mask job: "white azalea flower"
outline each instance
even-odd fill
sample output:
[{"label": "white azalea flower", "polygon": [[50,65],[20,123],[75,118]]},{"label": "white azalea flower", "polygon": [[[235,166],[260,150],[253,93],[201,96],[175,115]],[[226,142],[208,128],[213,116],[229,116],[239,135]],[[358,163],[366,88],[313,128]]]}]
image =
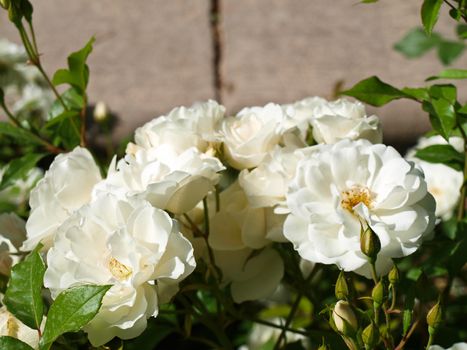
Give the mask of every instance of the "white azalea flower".
[{"label": "white azalea flower", "polygon": [[246,169],[242,170],[239,175],[239,182],[248,198],[249,203],[253,208],[266,207],[285,207],[285,197],[289,183],[295,175],[296,166],[301,155],[292,148],[283,148],[277,146],[274,150],[270,152],[258,166],[258,167],[250,171]]},{"label": "white azalea flower", "polygon": [[13,213],[4,213],[0,215],[0,273],[4,275],[9,275],[12,266],[20,261],[20,255],[14,255],[20,253],[19,249],[26,238],[25,221]]},{"label": "white azalea flower", "polygon": [[94,160],[88,150],[77,146],[72,152],[58,155],[54,160],[45,175],[31,192],[30,201],[31,212],[26,225],[27,235],[27,239],[24,243],[22,249],[25,250],[32,250],[40,241],[44,246],[44,250],[50,248],[57,229],[66,219],[83,205],[89,202],[91,198],[92,189],[101,179],[100,171]]},{"label": "white azalea flower", "polygon": [[316,145],[313,152],[299,162],[294,180],[291,182],[287,195],[287,203],[291,212],[284,223],[284,235],[292,242],[302,258],[314,262],[337,265],[345,271],[354,271],[367,277],[370,277],[370,267],[367,259],[360,250],[360,236],[361,222],[366,223],[375,231],[381,242],[381,250],[375,265],[380,274],[388,272],[392,265],[391,259],[408,255],[416,251],[424,238],[433,230],[435,204],[432,196],[428,193],[422,172],[411,163],[404,160],[394,148],[380,144],[374,145],[365,140],[354,141],[344,140],[332,145]]},{"label": "white azalea flower", "polygon": [[192,246],[180,233],[177,226],[165,211],[152,207],[147,201],[122,201],[111,195],[103,195],[73,214],[60,228],[54,243],[47,256],[47,268],[44,279],[45,286],[50,289],[53,299],[62,291],[70,287],[87,283],[112,286],[104,297],[102,307],[96,316],[84,329],[88,334],[91,342],[95,347],[104,344],[116,336],[125,339],[134,338],[144,331],[149,317],[157,316],[159,303],[168,301],[177,290],[178,283],[193,271],[195,266]]},{"label": "white azalea flower", "polygon": [[[12,337],[18,339],[27,344],[34,349],[39,349],[39,335],[38,330],[32,329],[25,325],[12,314],[4,306],[0,308],[0,336],[7,336]],[[45,321],[41,324],[44,325]]]},{"label": "white azalea flower", "polygon": [[156,207],[178,214],[184,213],[190,210],[212,190],[219,179],[219,172],[225,168],[217,158],[209,156],[192,147],[179,154],[168,145],[163,145],[157,148],[149,149],[140,149],[133,155],[128,155],[117,163],[116,170],[112,165],[106,179],[95,188],[95,193],[109,192],[118,193],[120,197],[135,196],[148,200]]},{"label": "white azalea flower", "polygon": [[[460,198],[460,191],[463,181],[463,173],[441,163],[431,163],[418,159],[415,155],[417,151],[426,147],[439,144],[444,145],[449,143],[442,137],[438,135],[436,136],[420,138],[416,146],[408,151],[406,158],[414,162],[421,167],[425,175],[425,179],[427,183],[428,190],[433,196],[436,202],[436,210],[435,215],[443,220],[448,220],[451,218]],[[453,146],[458,152],[463,152],[463,139],[459,137],[450,137],[449,144]]]},{"label": "white azalea flower", "polygon": [[434,345],[430,346],[428,350],[467,350],[467,343],[465,342],[461,342],[453,344],[451,347],[450,347],[446,349],[438,345]]},{"label": "white azalea flower", "polygon": [[240,170],[257,166],[264,158],[279,142],[282,136],[287,129],[287,118],[281,106],[270,103],[263,107],[258,107],[244,108],[234,117],[228,117],[223,120],[221,125],[220,132],[226,159],[231,166]]},{"label": "white azalea flower", "polygon": [[345,99],[341,99],[323,104],[318,104],[313,113],[313,117],[310,121],[313,127],[313,137],[319,143],[333,144],[342,139],[366,139],[373,143],[381,143],[382,139],[382,128],[378,117],[374,115],[367,117],[364,105],[359,102],[352,102]]}]

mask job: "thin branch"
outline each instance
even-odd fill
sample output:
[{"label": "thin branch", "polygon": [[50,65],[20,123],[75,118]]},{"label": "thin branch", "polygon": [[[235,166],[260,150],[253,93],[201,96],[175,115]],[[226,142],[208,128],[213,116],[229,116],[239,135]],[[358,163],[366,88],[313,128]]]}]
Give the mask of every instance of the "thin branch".
[{"label": "thin branch", "polygon": [[223,58],[223,47],[224,49],[223,41],[221,24],[222,18],[222,11],[221,0],[210,0],[210,23],[211,39],[213,55],[212,67],[213,71],[213,80],[215,99],[220,103],[222,103],[223,80],[222,71],[221,67]]}]

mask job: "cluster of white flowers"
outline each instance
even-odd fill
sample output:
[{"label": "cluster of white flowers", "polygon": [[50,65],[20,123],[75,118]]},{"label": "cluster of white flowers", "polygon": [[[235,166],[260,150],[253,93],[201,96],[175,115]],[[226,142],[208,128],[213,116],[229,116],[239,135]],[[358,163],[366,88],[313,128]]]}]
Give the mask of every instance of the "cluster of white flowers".
[{"label": "cluster of white flowers", "polygon": [[36,67],[27,64],[27,55],[24,47],[19,46],[4,39],[0,39],[0,86],[8,98],[8,102],[16,116],[22,122],[29,122],[34,120],[43,121],[47,119],[47,114],[53,102],[53,93],[48,89],[44,79]]},{"label": "cluster of white flowers", "polygon": [[274,245],[290,241],[306,263],[336,264],[341,269],[369,276],[370,270],[368,259],[360,252],[360,233],[363,226],[372,228],[382,244],[376,263],[378,272],[386,272],[392,265],[392,259],[413,253],[434,227],[434,200],[428,192],[422,171],[390,147],[380,144],[382,137],[381,127],[377,116],[367,116],[363,104],[342,100],[330,102],[320,98],[311,98],[288,105],[267,104],[263,107],[244,108],[237,115],[225,117],[225,108],[213,101],[177,108],[137,129],[123,159],[114,158],[104,177],[89,151],[79,147],[69,153],[57,156],[48,170],[32,192],[30,201],[31,213],[26,225],[27,237],[22,249],[31,251],[40,241],[47,256],[46,287],[50,289],[53,298],[69,287],[85,283],[112,285],[97,316],[85,328],[93,345],[102,345],[115,336],[126,339],[138,336],[146,326],[147,318],[158,315],[158,304],[166,302],[177,292],[179,283],[195,269],[195,259],[206,259],[206,264],[215,263],[222,273],[222,283],[229,286],[235,302],[265,298],[274,293],[283,278],[284,264]]}]

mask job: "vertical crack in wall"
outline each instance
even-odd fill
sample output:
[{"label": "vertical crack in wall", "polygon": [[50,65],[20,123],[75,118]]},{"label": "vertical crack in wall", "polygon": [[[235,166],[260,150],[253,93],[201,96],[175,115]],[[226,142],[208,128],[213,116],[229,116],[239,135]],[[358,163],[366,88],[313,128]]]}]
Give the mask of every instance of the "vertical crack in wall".
[{"label": "vertical crack in wall", "polygon": [[219,103],[222,103],[223,83],[222,67],[223,51],[224,47],[223,43],[222,28],[222,7],[221,0],[210,0],[210,10],[209,14],[211,38],[212,54],[213,54],[212,65],[214,96]]}]

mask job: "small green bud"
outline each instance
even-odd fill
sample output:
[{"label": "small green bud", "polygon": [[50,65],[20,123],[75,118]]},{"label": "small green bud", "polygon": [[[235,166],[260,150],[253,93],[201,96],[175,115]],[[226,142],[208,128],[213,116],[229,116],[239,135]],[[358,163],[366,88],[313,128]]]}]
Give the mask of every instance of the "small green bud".
[{"label": "small green bud", "polygon": [[429,330],[430,334],[434,333],[440,325],[442,322],[442,315],[443,311],[439,300],[430,310],[427,314],[426,320],[429,327]]},{"label": "small green bud", "polygon": [[15,3],[11,3],[8,9],[8,14],[9,20],[15,24],[15,25],[19,25],[21,23],[22,15],[20,10],[16,5],[15,7]]},{"label": "small green bud", "polygon": [[381,248],[381,244],[379,238],[375,233],[369,225],[365,230],[361,229],[360,240],[360,246],[361,250],[364,254],[370,258],[370,261],[374,263]]},{"label": "small green bud", "polygon": [[323,340],[323,342],[319,347],[317,350],[329,350],[329,348],[324,342]]},{"label": "small green bud", "polygon": [[383,279],[382,278],[375,286],[372,291],[372,297],[375,308],[379,308],[386,301],[388,296],[386,283],[385,283]]},{"label": "small green bud", "polygon": [[380,338],[380,335],[378,327],[373,323],[369,325],[363,330],[362,335],[362,339],[365,345],[365,349],[374,349],[379,342]]},{"label": "small green bud", "polygon": [[396,265],[395,264],[389,273],[388,276],[389,283],[393,285],[397,285],[399,282],[400,278],[399,271]]},{"label": "small green bud", "polygon": [[333,320],[337,330],[341,333],[346,336],[353,336],[358,329],[358,321],[353,310],[349,303],[345,301],[339,300],[335,305],[332,314],[332,320]]},{"label": "small green bud", "polygon": [[345,275],[343,271],[341,271],[335,285],[335,295],[337,299],[342,300],[346,300],[349,295],[349,290]]},{"label": "small green bud", "polygon": [[4,9],[8,9],[10,5],[10,0],[0,0],[0,4]]}]

